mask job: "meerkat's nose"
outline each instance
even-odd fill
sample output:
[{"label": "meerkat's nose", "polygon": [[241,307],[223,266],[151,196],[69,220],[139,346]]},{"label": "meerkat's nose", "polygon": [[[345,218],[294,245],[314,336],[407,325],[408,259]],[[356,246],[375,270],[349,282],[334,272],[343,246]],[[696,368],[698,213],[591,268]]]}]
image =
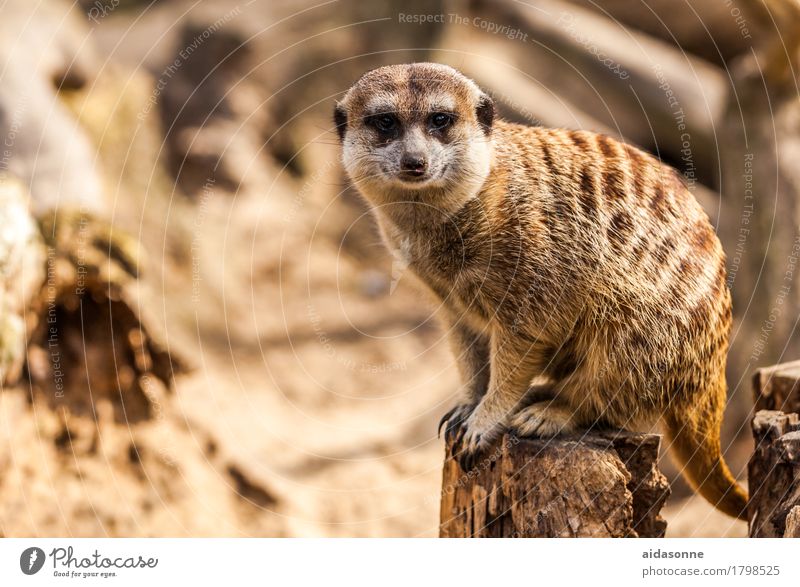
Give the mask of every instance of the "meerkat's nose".
[{"label": "meerkat's nose", "polygon": [[427,168],[427,161],[424,156],[417,154],[404,154],[401,160],[401,167],[402,171],[410,173],[414,175],[421,175],[425,173]]}]

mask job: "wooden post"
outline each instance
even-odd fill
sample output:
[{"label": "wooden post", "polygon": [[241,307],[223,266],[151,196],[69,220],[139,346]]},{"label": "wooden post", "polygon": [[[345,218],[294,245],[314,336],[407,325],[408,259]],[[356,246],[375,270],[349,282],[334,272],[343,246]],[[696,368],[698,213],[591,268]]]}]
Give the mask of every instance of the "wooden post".
[{"label": "wooden post", "polygon": [[759,369],[753,375],[753,389],[755,406],[755,410],[770,410],[781,411],[785,413],[800,413],[800,360]]},{"label": "wooden post", "polygon": [[786,414],[776,411],[762,410],[757,413],[752,424],[756,447],[748,468],[748,476],[751,495],[748,507],[749,533],[750,537],[800,537],[800,421],[797,414]]},{"label": "wooden post", "polygon": [[659,435],[622,432],[588,432],[582,435],[547,440],[519,438],[505,434],[469,472],[462,470],[453,455],[453,445],[447,441],[440,514],[440,537],[661,537],[665,535],[666,523],[659,513],[670,492],[668,482],[656,467],[660,439]]},{"label": "wooden post", "polygon": [[758,411],[752,423],[752,428],[756,447],[748,466],[749,484],[751,495],[748,511],[750,537],[800,537],[800,414],[800,360],[757,370],[753,378],[753,387],[755,406]]}]

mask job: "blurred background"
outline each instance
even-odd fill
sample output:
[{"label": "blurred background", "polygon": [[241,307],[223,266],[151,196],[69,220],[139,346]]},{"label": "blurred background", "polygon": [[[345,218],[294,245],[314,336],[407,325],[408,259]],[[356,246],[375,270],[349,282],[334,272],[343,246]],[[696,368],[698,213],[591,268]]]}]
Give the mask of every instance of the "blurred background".
[{"label": "blurred background", "polygon": [[[384,249],[369,212],[345,180],[331,118],[334,103],[364,71],[389,63],[436,61],[456,66],[492,94],[503,117],[518,122],[605,132],[644,148],[680,170],[715,225],[725,247],[736,316],[728,372],[730,393],[723,438],[727,459],[741,479],[750,451],[750,377],[754,368],[800,357],[800,297],[794,273],[800,249],[800,110],[796,70],[800,35],[800,10],[795,0],[530,0],[393,2],[244,0],[6,0],[0,7],[0,231],[1,299],[0,342],[0,534],[6,536],[437,536],[443,445],[435,436],[439,417],[456,401],[457,372],[435,312]],[[694,496],[665,457],[661,466],[674,483],[666,514],[669,536],[744,536],[746,524],[728,519]]]}]

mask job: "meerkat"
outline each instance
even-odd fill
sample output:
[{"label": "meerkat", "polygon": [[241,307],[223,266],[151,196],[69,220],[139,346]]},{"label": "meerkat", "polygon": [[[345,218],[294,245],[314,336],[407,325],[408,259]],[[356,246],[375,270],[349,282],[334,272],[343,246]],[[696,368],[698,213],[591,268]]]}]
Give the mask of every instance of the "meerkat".
[{"label": "meerkat", "polygon": [[[662,421],[670,447],[692,486],[722,512],[745,519],[747,494],[737,483],[721,456],[720,427],[726,400],[725,366],[731,320],[731,299],[726,284],[725,255],[708,218],[676,171],[638,148],[597,133],[516,125],[496,118],[492,97],[457,70],[440,64],[419,63],[381,67],[363,75],[335,106],[334,123],[342,145],[342,160],[349,177],[373,210],[385,243],[438,299],[463,381],[460,402],[441,421],[457,439],[460,463],[466,470],[506,430],[521,436],[551,437],[598,425],[629,429]],[[529,393],[534,381],[547,381],[549,395],[542,399]]]}]

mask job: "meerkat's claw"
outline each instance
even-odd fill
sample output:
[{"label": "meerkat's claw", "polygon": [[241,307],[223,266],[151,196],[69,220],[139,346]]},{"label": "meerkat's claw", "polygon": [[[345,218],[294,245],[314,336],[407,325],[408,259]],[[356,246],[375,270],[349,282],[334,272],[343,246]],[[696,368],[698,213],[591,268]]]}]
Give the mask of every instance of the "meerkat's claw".
[{"label": "meerkat's claw", "polygon": [[453,448],[461,467],[465,472],[473,469],[484,456],[494,441],[505,428],[499,423],[490,424],[481,426],[476,423],[475,413],[474,411],[465,424],[459,428],[457,443]]},{"label": "meerkat's claw", "polygon": [[462,470],[466,472],[470,471],[475,467],[482,456],[482,452],[471,452],[463,451],[458,458],[459,465]]},{"label": "meerkat's claw", "polygon": [[462,470],[467,472],[475,468],[487,453],[491,442],[486,440],[486,434],[476,433],[466,440],[459,443],[458,447],[454,452]]},{"label": "meerkat's claw", "polygon": [[459,464],[459,467],[464,471],[470,471],[474,466],[480,455],[476,446],[469,446],[463,442],[463,438],[453,445],[453,456]]},{"label": "meerkat's claw", "polygon": [[512,416],[509,427],[514,434],[519,437],[531,437],[550,438],[576,431],[576,427],[572,411],[569,407],[555,401],[545,401],[532,404],[521,410]]},{"label": "meerkat's claw", "polygon": [[446,424],[449,429],[450,418],[451,419],[454,413],[460,406],[455,406],[444,414],[440,420],[437,429],[437,438],[441,437],[442,430]]},{"label": "meerkat's claw", "polygon": [[459,436],[463,434],[463,425],[475,408],[475,404],[463,403],[455,406],[442,417],[439,423],[437,436],[441,435],[443,426],[445,430],[445,438],[449,441],[455,436],[456,443],[460,439]]}]

